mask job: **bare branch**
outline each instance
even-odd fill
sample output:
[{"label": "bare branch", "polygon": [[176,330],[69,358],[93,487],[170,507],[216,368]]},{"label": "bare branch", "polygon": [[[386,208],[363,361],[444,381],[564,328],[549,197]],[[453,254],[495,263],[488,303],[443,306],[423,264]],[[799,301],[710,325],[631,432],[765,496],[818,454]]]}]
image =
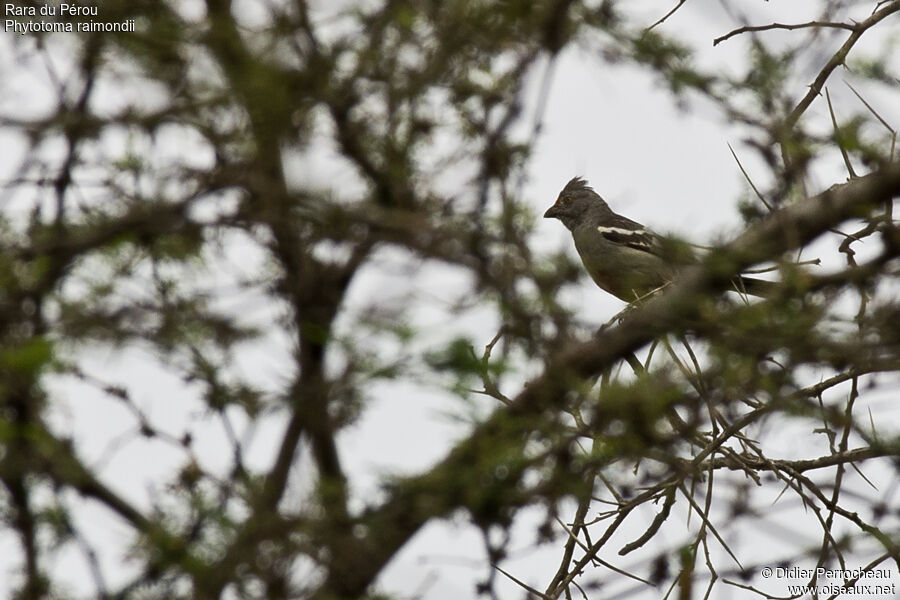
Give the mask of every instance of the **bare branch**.
[{"label": "bare branch", "polygon": [[810,21],[810,22],[799,24],[791,24],[773,23],[768,25],[758,26],[747,26],[741,27],[732,31],[727,34],[714,39],[713,44],[714,46],[733,37],[744,33],[766,31],[775,29],[790,30],[794,30],[808,28],[834,28],[855,31],[857,26],[855,25],[837,22]]}]

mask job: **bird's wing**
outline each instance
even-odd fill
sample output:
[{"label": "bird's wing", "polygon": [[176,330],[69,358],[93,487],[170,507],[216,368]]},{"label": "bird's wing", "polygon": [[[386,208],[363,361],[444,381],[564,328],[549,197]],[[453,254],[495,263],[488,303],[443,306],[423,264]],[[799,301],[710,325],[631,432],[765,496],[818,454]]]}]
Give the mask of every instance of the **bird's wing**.
[{"label": "bird's wing", "polygon": [[660,256],[661,250],[661,244],[658,236],[640,224],[620,215],[614,214],[612,218],[607,220],[596,228],[600,235],[610,242],[626,246]]}]

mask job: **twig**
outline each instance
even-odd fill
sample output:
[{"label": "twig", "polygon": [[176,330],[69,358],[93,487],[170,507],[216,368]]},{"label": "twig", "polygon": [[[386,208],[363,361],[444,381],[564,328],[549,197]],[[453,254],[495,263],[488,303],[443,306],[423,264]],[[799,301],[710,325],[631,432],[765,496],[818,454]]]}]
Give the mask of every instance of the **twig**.
[{"label": "twig", "polygon": [[791,24],[773,23],[768,25],[758,26],[744,26],[734,30],[725,35],[713,40],[714,46],[733,37],[744,33],[764,31],[776,29],[791,30],[819,27],[826,28],[834,28],[855,31],[858,26],[845,23],[835,22],[810,21],[810,22],[799,24]]},{"label": "twig", "polygon": [[714,525],[709,521],[708,516],[695,501],[689,491],[684,486],[681,482],[678,487],[682,494],[691,505],[701,518],[703,522],[703,526],[710,531],[719,542],[722,547],[732,559],[739,568],[743,569],[743,566],[737,557],[723,538],[718,532]]},{"label": "twig", "polygon": [[854,170],[845,146],[840,137],[840,131],[830,98],[830,95],[827,88],[825,88],[826,99],[834,131],[835,137],[838,143],[838,147],[842,156],[849,175],[852,180],[858,177]]},{"label": "twig", "polygon": [[687,0],[679,0],[678,4],[662,17],[647,28],[644,32],[648,32],[660,25],[670,18]]},{"label": "twig", "polygon": [[528,585],[512,575],[494,563],[493,568],[530,593],[538,597],[546,600],[550,600],[550,596],[543,593]]},{"label": "twig", "polygon": [[640,537],[624,546],[619,550],[618,555],[623,556],[642,546],[654,536],[658,531],[661,525],[666,521],[675,502],[675,487],[671,486],[665,496],[665,500],[662,507],[653,520],[646,531]]},{"label": "twig", "polygon": [[869,18],[856,24],[852,29],[852,33],[844,43],[825,65],[811,85],[807,93],[795,107],[785,121],[785,127],[790,131],[812,102],[814,98],[820,94],[825,83],[835,69],[844,63],[850,51],[866,30],[885,18],[900,10],[900,2],[894,2],[872,14]]},{"label": "twig", "polygon": [[891,134],[891,146],[889,155],[890,160],[894,160],[894,154],[896,146],[897,134],[896,130],[891,127],[880,115],[860,94],[852,85],[845,81],[845,83],[858,98],[866,107],[888,130]]},{"label": "twig", "polygon": [[849,82],[845,81],[844,82],[873,115],[892,133],[897,133],[861,95]]},{"label": "twig", "polygon": [[729,150],[736,161],[741,171],[758,198],[770,212],[773,210],[772,206],[768,203],[752,181],[743,166],[730,143],[728,143]]}]

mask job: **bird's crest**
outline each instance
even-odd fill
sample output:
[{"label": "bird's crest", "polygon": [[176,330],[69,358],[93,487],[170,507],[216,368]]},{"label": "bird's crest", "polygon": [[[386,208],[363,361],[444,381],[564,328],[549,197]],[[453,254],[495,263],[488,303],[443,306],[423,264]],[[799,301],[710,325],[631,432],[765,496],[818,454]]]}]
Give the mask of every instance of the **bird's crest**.
[{"label": "bird's crest", "polygon": [[562,190],[562,193],[574,193],[580,191],[587,191],[594,192],[594,190],[590,187],[588,183],[584,178],[576,176],[569,181]]}]

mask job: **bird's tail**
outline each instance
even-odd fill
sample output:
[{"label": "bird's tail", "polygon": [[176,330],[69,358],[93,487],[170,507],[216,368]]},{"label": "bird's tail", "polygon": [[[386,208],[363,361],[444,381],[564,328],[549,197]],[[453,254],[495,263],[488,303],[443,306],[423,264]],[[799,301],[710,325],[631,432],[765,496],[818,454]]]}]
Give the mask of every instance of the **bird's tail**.
[{"label": "bird's tail", "polygon": [[774,282],[745,276],[741,276],[733,280],[735,291],[759,297],[766,298],[771,297],[775,294],[778,284]]}]

